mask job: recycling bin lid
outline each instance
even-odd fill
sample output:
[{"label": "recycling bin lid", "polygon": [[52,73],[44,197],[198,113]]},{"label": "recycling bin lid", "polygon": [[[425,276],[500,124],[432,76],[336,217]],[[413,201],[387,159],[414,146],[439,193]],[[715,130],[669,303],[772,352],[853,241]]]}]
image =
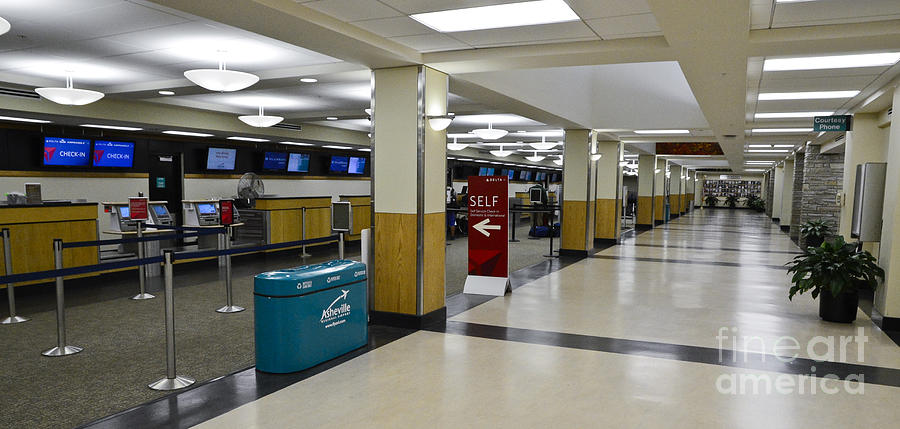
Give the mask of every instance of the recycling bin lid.
[{"label": "recycling bin lid", "polygon": [[334,260],[328,262],[267,272],[256,275],[254,279],[254,293],[258,295],[271,296],[292,296],[301,295],[316,291],[353,283],[366,280],[366,266],[359,262],[348,260]]}]

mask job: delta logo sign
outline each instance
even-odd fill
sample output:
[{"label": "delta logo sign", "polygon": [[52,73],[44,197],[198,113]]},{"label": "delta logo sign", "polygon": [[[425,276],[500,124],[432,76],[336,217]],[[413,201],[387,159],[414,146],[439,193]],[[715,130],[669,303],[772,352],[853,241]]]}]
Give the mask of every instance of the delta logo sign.
[{"label": "delta logo sign", "polygon": [[132,167],[132,162],[134,147],[134,143],[122,142],[96,141],[94,145],[93,158],[93,165],[99,167]]},{"label": "delta logo sign", "polygon": [[90,146],[90,140],[54,138],[45,138],[44,151],[44,165],[80,166],[84,166],[88,164],[89,160],[88,153]]}]

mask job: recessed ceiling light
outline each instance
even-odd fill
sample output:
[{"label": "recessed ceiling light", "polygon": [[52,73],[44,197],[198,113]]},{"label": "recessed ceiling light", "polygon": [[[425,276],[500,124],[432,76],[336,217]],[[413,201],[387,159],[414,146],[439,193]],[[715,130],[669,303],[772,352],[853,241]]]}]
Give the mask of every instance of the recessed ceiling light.
[{"label": "recessed ceiling light", "polygon": [[267,142],[270,140],[259,138],[246,137],[238,136],[231,136],[226,138],[229,140],[245,141],[254,142]]},{"label": "recessed ceiling light", "polygon": [[307,83],[314,83],[318,82],[318,79],[314,78],[308,78],[304,77],[306,78],[299,78],[300,82]]},{"label": "recessed ceiling light", "polygon": [[861,92],[857,90],[848,90],[846,91],[826,91],[804,92],[767,93],[760,93],[758,96],[758,100],[762,101],[779,100],[792,100],[815,99],[829,99],[852,98]]},{"label": "recessed ceiling light", "polygon": [[291,145],[300,146],[315,146],[315,144],[303,142],[286,141],[282,141],[281,144]]},{"label": "recessed ceiling light", "polygon": [[338,120],[338,117],[328,116],[330,117],[326,117],[325,119],[330,121],[334,121]]},{"label": "recessed ceiling light", "polygon": [[803,118],[819,116],[828,116],[833,114],[833,111],[824,111],[822,112],[783,112],[761,113],[756,113],[755,116],[756,119],[767,119],[790,118]]},{"label": "recessed ceiling light", "polygon": [[332,145],[326,145],[321,147],[326,148],[340,150],[347,150],[354,149],[351,147],[342,146]]},{"label": "recessed ceiling light", "polygon": [[811,132],[814,130],[811,128],[755,128],[750,130],[751,132],[758,133],[802,133]]},{"label": "recessed ceiling light", "polygon": [[200,137],[212,137],[213,134],[194,132],[183,131],[171,130],[161,131],[165,134],[185,136]]},{"label": "recessed ceiling light", "polygon": [[162,90],[158,91],[158,94],[162,95],[167,96],[175,95],[175,92],[170,90]]},{"label": "recessed ceiling light", "polygon": [[634,130],[634,133],[639,134],[689,134],[691,131],[684,129],[674,129],[672,130]]},{"label": "recessed ceiling light", "polygon": [[895,64],[900,58],[900,52],[893,52],[891,53],[861,54],[829,56],[770,59],[765,60],[763,70],[768,71],[815,70],[822,69],[833,69],[863,67],[888,66]]},{"label": "recessed ceiling light", "polygon": [[81,127],[118,130],[127,131],[139,131],[143,129],[139,127],[117,126],[110,125],[90,124],[82,124]]},{"label": "recessed ceiling light", "polygon": [[525,26],[573,21],[581,19],[563,0],[542,0],[467,8],[415,14],[409,17],[439,32],[454,32]]},{"label": "recessed ceiling light", "polygon": [[0,120],[9,121],[21,122],[34,123],[51,123],[51,121],[47,120],[34,119],[28,118],[13,117],[5,116],[0,116]]}]

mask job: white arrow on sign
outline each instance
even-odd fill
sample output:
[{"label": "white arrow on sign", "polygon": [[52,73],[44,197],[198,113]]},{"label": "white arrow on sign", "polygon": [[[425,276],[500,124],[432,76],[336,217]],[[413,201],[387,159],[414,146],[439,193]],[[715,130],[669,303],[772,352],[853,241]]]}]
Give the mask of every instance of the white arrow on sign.
[{"label": "white arrow on sign", "polygon": [[490,233],[486,230],[500,230],[502,226],[498,225],[489,225],[490,218],[486,218],[473,226],[476,230],[488,237],[490,237]]}]

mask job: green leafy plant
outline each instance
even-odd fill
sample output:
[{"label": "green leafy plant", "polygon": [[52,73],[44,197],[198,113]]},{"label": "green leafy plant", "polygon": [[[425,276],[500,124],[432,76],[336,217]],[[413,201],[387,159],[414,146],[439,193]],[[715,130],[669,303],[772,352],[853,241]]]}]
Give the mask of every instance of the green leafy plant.
[{"label": "green leafy plant", "polygon": [[716,206],[718,202],[718,198],[716,196],[712,195],[707,195],[704,199],[705,202],[707,206],[711,207],[715,207]]},{"label": "green leafy plant", "polygon": [[738,200],[738,196],[735,194],[731,194],[726,197],[725,203],[731,208],[735,208],[737,204]]},{"label": "green leafy plant", "polygon": [[793,274],[791,279],[792,285],[789,291],[789,300],[795,295],[809,292],[815,300],[826,287],[833,297],[837,297],[844,293],[852,293],[861,288],[873,289],[877,288],[877,278],[884,279],[885,271],[875,263],[876,259],[867,251],[857,251],[857,244],[845,242],[842,236],[837,236],[832,242],[824,242],[821,246],[809,248],[805,254],[795,257],[792,261],[787,263],[789,274]]},{"label": "green leafy plant", "polygon": [[765,201],[757,195],[749,195],[747,202],[747,206],[752,209],[757,210],[755,211],[761,212],[765,211]]},{"label": "green leafy plant", "polygon": [[831,230],[830,226],[825,221],[819,220],[805,222],[800,228],[800,232],[803,237],[808,239],[813,238],[825,239],[830,234]]}]

